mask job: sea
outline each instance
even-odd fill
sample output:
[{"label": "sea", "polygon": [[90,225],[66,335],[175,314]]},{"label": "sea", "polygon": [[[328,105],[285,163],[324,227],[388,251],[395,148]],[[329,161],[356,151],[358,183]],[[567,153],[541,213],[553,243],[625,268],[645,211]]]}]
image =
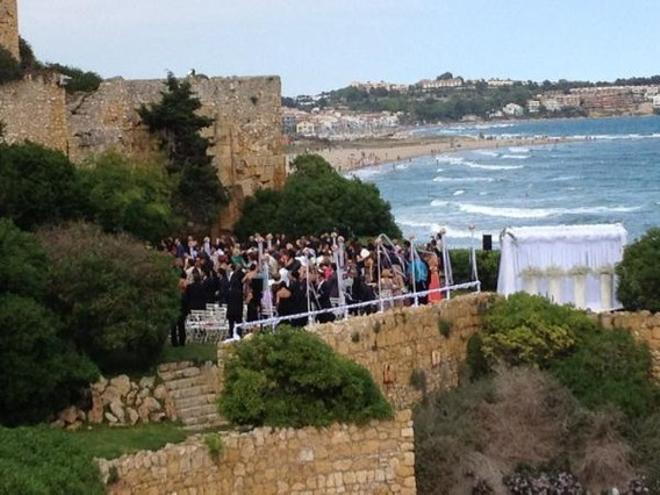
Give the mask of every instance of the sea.
[{"label": "sea", "polygon": [[444,228],[449,245],[458,247],[481,244],[481,234],[491,234],[496,248],[501,230],[509,226],[566,225],[602,223],[622,223],[628,231],[630,241],[644,234],[649,228],[660,225],[660,116],[592,119],[573,119],[464,124],[415,130],[420,135],[480,136],[494,139],[508,137],[570,137],[577,141],[537,146],[517,146],[449,153],[424,157],[358,170],[353,175],[378,186],[383,197],[390,202],[396,221],[406,236],[422,241]]}]

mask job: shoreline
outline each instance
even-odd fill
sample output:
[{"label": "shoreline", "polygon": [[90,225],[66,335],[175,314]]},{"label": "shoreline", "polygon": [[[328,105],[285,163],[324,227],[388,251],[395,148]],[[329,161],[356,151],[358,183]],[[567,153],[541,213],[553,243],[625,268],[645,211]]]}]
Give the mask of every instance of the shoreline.
[{"label": "shoreline", "polygon": [[438,136],[440,137],[393,139],[377,138],[359,141],[343,141],[333,143],[329,146],[323,146],[318,143],[310,143],[310,146],[297,145],[287,154],[290,159],[303,152],[311,152],[319,154],[325,159],[339,172],[346,172],[363,168],[411,160],[418,157],[471,150],[504,148],[514,146],[534,146],[574,142],[578,140],[570,137],[527,137],[505,138],[475,138],[463,136]]}]

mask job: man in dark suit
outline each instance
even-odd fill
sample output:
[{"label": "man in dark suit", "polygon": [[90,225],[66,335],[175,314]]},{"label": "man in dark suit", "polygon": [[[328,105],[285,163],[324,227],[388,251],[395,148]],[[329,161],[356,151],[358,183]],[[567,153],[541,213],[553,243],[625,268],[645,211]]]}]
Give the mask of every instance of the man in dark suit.
[{"label": "man in dark suit", "polygon": [[[243,322],[243,306],[244,290],[243,281],[245,274],[242,268],[242,263],[233,258],[232,259],[232,272],[229,279],[227,299],[227,319],[229,324],[230,334],[233,336],[235,324]],[[242,329],[238,333],[242,338]]]}]

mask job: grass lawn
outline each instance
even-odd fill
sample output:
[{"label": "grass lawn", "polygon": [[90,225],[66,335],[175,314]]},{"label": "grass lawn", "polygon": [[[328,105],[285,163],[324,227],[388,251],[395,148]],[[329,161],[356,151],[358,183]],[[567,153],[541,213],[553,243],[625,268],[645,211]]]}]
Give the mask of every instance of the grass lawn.
[{"label": "grass lawn", "polygon": [[182,361],[192,361],[197,364],[203,363],[208,361],[217,362],[217,344],[208,344],[192,343],[181,347],[174,347],[168,344],[166,344],[159,359],[159,363],[166,363]]},{"label": "grass lawn", "polygon": [[100,426],[89,429],[83,428],[75,432],[68,433],[75,438],[78,445],[95,457],[110,459],[116,458],[122,455],[136,452],[142,450],[156,450],[164,446],[168,443],[179,443],[185,440],[192,432],[184,430],[179,424],[166,422],[138,425],[131,427],[116,427]]}]

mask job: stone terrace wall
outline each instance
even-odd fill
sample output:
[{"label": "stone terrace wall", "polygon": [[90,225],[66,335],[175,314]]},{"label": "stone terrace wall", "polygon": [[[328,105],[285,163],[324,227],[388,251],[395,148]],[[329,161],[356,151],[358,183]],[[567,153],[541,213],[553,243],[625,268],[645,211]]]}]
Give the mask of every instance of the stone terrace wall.
[{"label": "stone terrace wall", "polygon": [[617,328],[629,330],[638,341],[647,343],[651,351],[653,358],[653,373],[656,379],[660,380],[660,313],[653,314],[648,311],[641,311],[639,312],[620,312],[604,313],[594,316],[606,329]]},{"label": "stone terrace wall", "polygon": [[211,456],[202,436],[194,436],[183,444],[168,446],[156,452],[145,452],[111,461],[100,461],[101,470],[107,480],[111,467],[116,469],[118,481],[107,488],[110,495],[209,494],[241,494],[250,495],[287,494],[295,495],[312,494],[415,494],[414,451],[411,411],[399,411],[393,421],[373,422],[363,427],[336,425],[326,428],[281,429],[259,428],[247,433],[228,432],[223,434],[223,452],[216,460]]},{"label": "stone terrace wall", "polygon": [[485,293],[458,297],[440,304],[390,310],[385,313],[353,318],[345,321],[315,326],[310,329],[340,353],[367,367],[390,401],[398,408],[410,407],[421,399],[422,393],[419,386],[410,385],[412,373],[425,377],[427,392],[451,388],[458,384],[459,369],[465,360],[467,351],[467,340],[481,328],[481,315],[488,307],[493,296]]},{"label": "stone terrace wall", "polygon": [[[261,187],[282,187],[286,177],[285,160],[282,147],[281,112],[281,88],[279,76],[236,78],[210,78],[198,77],[190,79],[194,91],[203,104],[200,113],[215,119],[215,124],[205,133],[212,141],[210,152],[218,169],[221,182],[229,188],[232,200],[229,209],[223,213],[223,226],[228,227],[236,220],[242,200]],[[103,82],[97,92],[73,97],[69,100],[70,154],[73,161],[79,161],[88,155],[112,149],[132,155],[147,155],[157,149],[157,143],[144,128],[136,111],[141,105],[158,102],[164,86],[162,80],[142,80],[128,81],[117,78]]]},{"label": "stone terrace wall", "polygon": [[0,121],[5,124],[5,140],[10,143],[21,142],[28,140],[66,153],[68,149],[68,129],[65,90],[53,80],[45,79],[39,77],[0,85]]}]

